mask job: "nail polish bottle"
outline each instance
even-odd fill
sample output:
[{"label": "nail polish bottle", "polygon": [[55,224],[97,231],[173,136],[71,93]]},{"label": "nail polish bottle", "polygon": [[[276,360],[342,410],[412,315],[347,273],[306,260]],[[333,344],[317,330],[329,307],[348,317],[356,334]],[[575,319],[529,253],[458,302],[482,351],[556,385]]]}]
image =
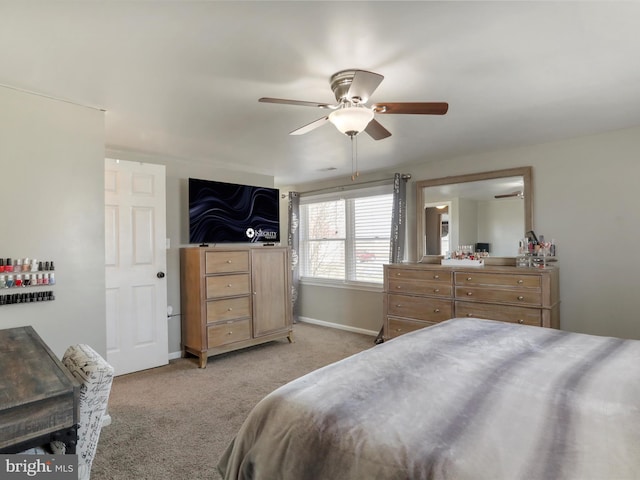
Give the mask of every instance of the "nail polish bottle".
[{"label": "nail polish bottle", "polygon": [[38,268],[38,264],[36,259],[33,259],[32,261],[31,268],[31,272],[37,272]]},{"label": "nail polish bottle", "polygon": [[6,260],[5,271],[8,272],[13,272],[13,265],[11,260],[12,259],[8,257]]},{"label": "nail polish bottle", "polygon": [[43,285],[42,274],[38,273],[37,275],[36,273],[36,284],[38,285]]},{"label": "nail polish bottle", "polygon": [[22,270],[22,259],[15,259],[14,262],[14,272],[21,272]]},{"label": "nail polish bottle", "polygon": [[6,281],[6,287],[9,288],[13,287],[14,285],[14,279],[13,275],[8,275]]},{"label": "nail polish bottle", "polygon": [[48,271],[50,266],[49,261],[46,261],[44,265],[44,270],[47,271]]},{"label": "nail polish bottle", "polygon": [[38,261],[38,271],[42,271],[43,269],[43,264],[41,260],[39,263]]},{"label": "nail polish bottle", "polygon": [[6,288],[6,279],[5,275],[0,275],[0,288]]},{"label": "nail polish bottle", "polygon": [[15,276],[15,286],[18,287],[22,286],[22,281],[23,283],[22,277],[23,276],[19,274]]},{"label": "nail polish bottle", "polygon": [[0,272],[4,272],[5,270],[4,259],[2,258],[0,258]]},{"label": "nail polish bottle", "polygon": [[49,270],[52,271],[56,270],[55,269],[53,260],[52,262],[51,260]]},{"label": "nail polish bottle", "polygon": [[31,270],[30,269],[31,267],[29,258],[25,258],[22,265],[22,270],[23,272],[27,272]]},{"label": "nail polish bottle", "polygon": [[55,283],[55,274],[52,272],[48,274],[49,276],[49,285],[54,285]]},{"label": "nail polish bottle", "polygon": [[26,287],[31,285],[31,275],[29,274],[25,274],[24,277],[23,282],[23,286],[25,286]]}]

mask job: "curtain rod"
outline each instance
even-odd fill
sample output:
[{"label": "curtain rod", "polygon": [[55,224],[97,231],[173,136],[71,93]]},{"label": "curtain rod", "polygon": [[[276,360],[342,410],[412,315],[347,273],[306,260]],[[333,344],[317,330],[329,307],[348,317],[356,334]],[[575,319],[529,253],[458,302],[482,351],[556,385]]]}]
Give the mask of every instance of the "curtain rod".
[{"label": "curtain rod", "polygon": [[[326,188],[307,191],[299,192],[300,195],[304,195],[324,193],[329,193],[348,190],[351,190],[363,187],[370,186],[373,184],[383,185],[394,181],[394,177],[385,179],[368,181],[356,184],[351,184]],[[401,178],[407,182],[411,178],[411,174],[401,174]]]}]

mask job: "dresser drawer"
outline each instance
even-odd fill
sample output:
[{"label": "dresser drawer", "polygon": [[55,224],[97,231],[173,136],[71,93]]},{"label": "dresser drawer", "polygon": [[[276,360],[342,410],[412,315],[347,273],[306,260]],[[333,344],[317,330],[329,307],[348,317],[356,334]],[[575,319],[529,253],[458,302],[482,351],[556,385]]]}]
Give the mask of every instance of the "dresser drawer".
[{"label": "dresser drawer", "polygon": [[507,322],[523,324],[534,326],[542,326],[542,313],[540,309],[519,307],[490,305],[479,303],[455,301],[455,317],[471,317],[496,320]]},{"label": "dresser drawer", "polygon": [[222,275],[205,277],[206,291],[206,298],[215,298],[242,295],[246,295],[250,293],[250,278],[248,273],[244,274]]},{"label": "dresser drawer", "polygon": [[391,293],[398,293],[423,295],[447,297],[451,297],[453,293],[453,288],[450,283],[436,282],[430,282],[413,280],[409,279],[394,278],[389,280],[388,291]]},{"label": "dresser drawer", "polygon": [[414,280],[452,284],[452,272],[443,270],[412,269],[388,267],[388,279],[389,283],[393,279]]},{"label": "dresser drawer", "polygon": [[223,273],[232,272],[249,272],[249,251],[207,251],[205,254],[205,274]]},{"label": "dresser drawer", "polygon": [[390,315],[434,322],[438,322],[452,318],[453,306],[451,300],[442,300],[433,298],[391,294],[387,296],[387,314]]},{"label": "dresser drawer", "polygon": [[456,300],[465,300],[481,302],[490,302],[528,305],[535,306],[541,306],[542,302],[542,296],[540,290],[530,289],[507,289],[458,286],[455,289],[455,296]]},{"label": "dresser drawer", "polygon": [[403,334],[416,330],[430,326],[434,325],[438,322],[428,322],[414,321],[392,317],[388,317],[387,322],[387,330],[386,335],[388,339],[394,338]]},{"label": "dresser drawer", "polygon": [[239,318],[250,317],[250,297],[248,296],[243,297],[206,301],[206,317],[207,323],[230,320]]},{"label": "dresser drawer", "polygon": [[208,348],[216,347],[239,341],[251,339],[251,325],[249,319],[242,320],[232,321],[207,327],[207,332]]},{"label": "dresser drawer", "polygon": [[498,273],[466,272],[455,272],[455,285],[470,285],[511,286],[516,287],[541,288],[541,277],[537,275],[507,274]]}]

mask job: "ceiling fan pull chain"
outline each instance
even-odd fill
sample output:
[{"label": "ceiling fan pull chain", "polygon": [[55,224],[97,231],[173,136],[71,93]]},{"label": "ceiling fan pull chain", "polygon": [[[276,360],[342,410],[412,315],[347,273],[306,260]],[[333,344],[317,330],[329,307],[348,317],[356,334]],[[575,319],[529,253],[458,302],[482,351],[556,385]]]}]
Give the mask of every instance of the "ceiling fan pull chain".
[{"label": "ceiling fan pull chain", "polygon": [[[353,134],[355,135],[350,135],[352,147],[352,173],[351,180],[354,181],[359,175],[357,163],[357,135]],[[355,137],[355,142],[354,140]]]}]

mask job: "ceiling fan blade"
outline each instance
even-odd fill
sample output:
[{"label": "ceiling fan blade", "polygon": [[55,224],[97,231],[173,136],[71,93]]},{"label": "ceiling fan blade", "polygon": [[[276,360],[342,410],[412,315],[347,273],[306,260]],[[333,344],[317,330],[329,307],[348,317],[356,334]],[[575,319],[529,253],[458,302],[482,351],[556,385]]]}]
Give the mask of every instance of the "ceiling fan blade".
[{"label": "ceiling fan blade", "polygon": [[391,136],[391,133],[375,119],[372,119],[365,129],[364,131],[369,135],[375,140],[380,140]]},{"label": "ceiling fan blade", "polygon": [[356,70],[351,83],[347,96],[351,98],[356,97],[360,98],[361,103],[365,103],[371,95],[377,88],[384,78],[382,75],[367,71],[361,70]]},{"label": "ceiling fan blade", "polygon": [[312,122],[289,133],[289,135],[301,135],[309,132],[325,124],[330,119],[326,116]]},{"label": "ceiling fan blade", "polygon": [[274,98],[266,97],[262,97],[257,101],[264,103],[270,103],[283,104],[294,105],[315,107],[318,108],[333,109],[337,108],[337,106],[325,103],[312,102],[295,100]]},{"label": "ceiling fan blade", "polygon": [[496,195],[493,197],[497,199],[504,198],[518,197],[522,196],[522,192],[518,191],[519,192],[515,192],[507,194]]},{"label": "ceiling fan blade", "polygon": [[377,103],[372,107],[376,113],[385,114],[422,114],[443,115],[447,113],[448,109],[448,103],[444,102],[391,102],[389,103]]}]

